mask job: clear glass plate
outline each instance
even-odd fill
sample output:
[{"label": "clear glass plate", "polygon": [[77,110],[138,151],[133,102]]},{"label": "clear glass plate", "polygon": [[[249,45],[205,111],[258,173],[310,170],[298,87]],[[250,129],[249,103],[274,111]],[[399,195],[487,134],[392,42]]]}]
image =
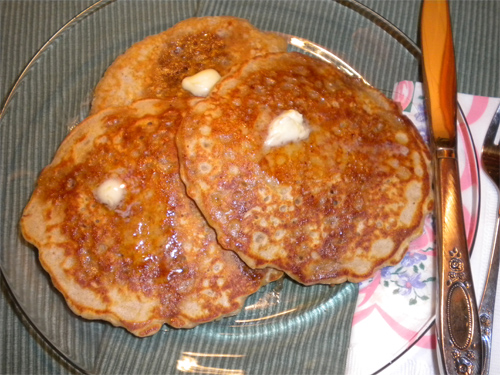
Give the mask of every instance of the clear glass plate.
[{"label": "clear glass plate", "polygon": [[[285,374],[298,372],[331,373],[336,368],[331,359],[336,347],[329,334],[338,330],[332,317],[348,319],[354,307],[346,303],[358,287],[347,283],[336,287],[318,286],[305,288],[288,280],[272,284],[250,297],[243,312],[235,317],[204,325],[189,331],[165,328],[152,338],[139,339],[106,323],[81,319],[72,313],[59,293],[52,287],[49,277],[38,263],[37,252],[22,239],[18,227],[21,213],[31,194],[41,169],[50,162],[56,149],[72,127],[87,116],[92,90],[109,64],[131,45],[149,35],[157,33],[188,17],[211,15],[232,15],[248,19],[259,28],[297,36],[324,47],[346,62],[369,82],[387,95],[404,101],[398,82],[419,80],[419,50],[411,41],[386,21],[355,2],[322,0],[252,1],[123,1],[101,1],[72,20],[46,44],[24,71],[8,98],[0,116],[0,132],[3,146],[0,155],[4,168],[0,177],[0,220],[4,223],[1,235],[0,266],[12,293],[30,321],[48,342],[82,371],[92,373],[138,373],[187,372],[221,374]],[[433,322],[433,298],[430,288],[426,298],[410,304],[413,295],[394,293],[384,282],[396,285],[397,269],[385,269],[373,279],[362,284],[356,309],[349,355],[355,359],[376,348],[383,348],[375,361],[363,367],[363,373],[375,372],[393,361],[419,339]],[[461,124],[462,174],[474,182],[464,192],[468,216],[469,240],[473,241],[478,217],[478,190],[477,163],[471,138],[466,125]],[[423,260],[415,254],[428,249],[431,240],[410,250],[409,267],[417,266],[417,273],[427,272],[433,277],[432,256]],[[397,320],[400,327],[378,322],[372,312],[382,310],[391,320]],[[411,105],[405,107],[410,116],[415,116],[419,98],[412,89]],[[432,233],[432,222],[425,229]],[[314,350],[302,350],[310,345]],[[325,58],[336,64],[332,57]]]}]

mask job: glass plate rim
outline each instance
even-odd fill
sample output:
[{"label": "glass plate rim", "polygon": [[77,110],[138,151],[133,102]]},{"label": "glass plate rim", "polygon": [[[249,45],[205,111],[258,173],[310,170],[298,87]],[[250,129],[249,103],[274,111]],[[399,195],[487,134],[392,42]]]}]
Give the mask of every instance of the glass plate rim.
[{"label": "glass plate rim", "polygon": [[[9,91],[0,109],[0,123],[16,91],[32,66],[36,63],[40,56],[51,46],[53,42],[67,30],[93,13],[119,0],[98,0],[81,11],[62,26],[43,44],[24,67]],[[422,55],[421,50],[417,44],[402,31],[385,18],[365,5],[356,0],[330,0],[356,12],[386,32],[416,58],[420,60]],[[83,373],[91,373],[77,364],[48,339],[32,320],[26,312],[15,293],[3,270],[3,266],[0,262],[0,270],[1,276],[13,301],[27,322],[50,348],[72,367]],[[419,334],[388,363],[377,370],[373,374],[381,372],[403,356],[411,348],[426,334],[435,322],[435,316],[431,316],[421,329]],[[479,169],[476,147],[468,124],[462,109],[458,103],[458,113],[466,131],[473,151],[472,165],[477,176]],[[478,192],[475,203],[476,217],[473,223],[472,237],[468,239],[470,251],[472,251],[476,239],[481,197]],[[480,192],[480,181],[478,176],[477,191]]]}]

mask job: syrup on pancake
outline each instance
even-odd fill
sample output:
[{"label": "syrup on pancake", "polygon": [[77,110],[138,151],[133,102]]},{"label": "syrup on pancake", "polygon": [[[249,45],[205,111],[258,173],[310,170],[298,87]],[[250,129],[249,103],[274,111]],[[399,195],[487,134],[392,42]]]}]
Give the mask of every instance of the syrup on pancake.
[{"label": "syrup on pancake", "polygon": [[240,310],[247,296],[258,290],[263,285],[280,277],[281,273],[274,270],[251,270],[234,253],[223,250],[216,241],[215,234],[208,226],[194,204],[187,196],[179,177],[177,153],[173,139],[186,104],[182,99],[172,98],[168,100],[144,100],[127,107],[108,109],[88,118],[74,129],[61,145],[52,163],[43,170],[33,195],[23,214],[21,227],[24,238],[38,248],[40,261],[74,312],[88,319],[102,319],[123,327],[139,337],[154,334],[165,323],[178,328],[188,328],[236,313]]}]

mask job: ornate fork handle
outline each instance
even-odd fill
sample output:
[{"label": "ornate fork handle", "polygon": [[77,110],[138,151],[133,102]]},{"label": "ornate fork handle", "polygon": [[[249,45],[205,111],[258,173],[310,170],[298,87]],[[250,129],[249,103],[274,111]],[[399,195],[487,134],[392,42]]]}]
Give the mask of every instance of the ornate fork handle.
[{"label": "ornate fork handle", "polygon": [[482,375],[487,375],[489,372],[491,353],[492,334],[495,300],[499,270],[500,258],[500,210],[496,222],[494,242],[490,260],[490,266],[479,310],[479,315],[481,330],[481,336],[484,349],[483,352],[483,368]]},{"label": "ornate fork handle", "polygon": [[[483,362],[482,375],[488,375],[491,356],[491,351],[493,320],[496,293],[500,262],[500,201],[497,207],[497,217],[493,245],[488,273],[479,310],[480,319],[481,335],[483,346]],[[495,185],[500,200],[500,144],[497,135],[500,130],[500,106],[499,106],[487,130],[482,149],[482,164],[485,171]]]}]

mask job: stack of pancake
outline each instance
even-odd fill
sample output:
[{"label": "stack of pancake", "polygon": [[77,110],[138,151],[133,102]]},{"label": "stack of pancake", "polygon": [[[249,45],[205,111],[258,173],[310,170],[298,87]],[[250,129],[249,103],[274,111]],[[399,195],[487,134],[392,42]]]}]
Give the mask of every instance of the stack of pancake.
[{"label": "stack of pancake", "polygon": [[260,31],[244,20],[232,17],[190,18],[159,34],[133,45],[110,66],[95,90],[90,116],[75,128],[62,143],[51,164],[42,171],[36,189],[22,216],[21,227],[24,238],[38,248],[40,261],[74,312],[88,319],[104,319],[141,337],[156,333],[164,323],[177,328],[188,328],[239,312],[248,296],[264,285],[286,275],[305,285],[356,282],[370,278],[377,269],[400,262],[411,240],[421,234],[424,219],[432,207],[428,149],[411,123],[403,116],[397,106],[374,89],[329,64],[302,54],[286,52],[287,41],[276,34]]}]

